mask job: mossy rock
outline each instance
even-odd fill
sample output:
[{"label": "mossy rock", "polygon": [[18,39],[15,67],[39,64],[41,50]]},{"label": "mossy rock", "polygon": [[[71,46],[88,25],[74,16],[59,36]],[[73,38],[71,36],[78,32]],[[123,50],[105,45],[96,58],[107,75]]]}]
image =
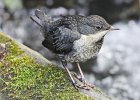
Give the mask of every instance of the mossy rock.
[{"label": "mossy rock", "polygon": [[0,100],[28,100],[94,100],[112,100],[98,89],[96,88],[92,90],[89,91],[80,89],[79,90],[75,89],[71,83],[67,74],[64,70],[55,66],[51,64],[52,63],[43,57],[38,53],[19,43],[12,39],[8,36],[2,33],[0,33]]}]

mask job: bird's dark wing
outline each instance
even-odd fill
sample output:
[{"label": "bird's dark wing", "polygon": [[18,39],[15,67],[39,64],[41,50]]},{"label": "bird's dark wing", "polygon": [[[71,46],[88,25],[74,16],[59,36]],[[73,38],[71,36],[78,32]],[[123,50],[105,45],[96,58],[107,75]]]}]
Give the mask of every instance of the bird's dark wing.
[{"label": "bird's dark wing", "polygon": [[41,26],[41,30],[45,39],[42,43],[45,47],[56,53],[60,53],[59,54],[63,53],[67,53],[71,51],[73,47],[73,43],[74,41],[79,39],[81,36],[79,32],[78,34],[77,27],[77,19],[80,19],[80,17],[77,18],[77,16],[67,16],[63,18],[56,21],[53,21],[53,19],[48,17],[45,13],[39,10],[36,10],[34,16],[31,16],[31,19],[35,22],[40,26]]},{"label": "bird's dark wing", "polygon": [[73,31],[67,28],[61,27],[60,27],[56,30],[52,32],[54,33],[51,33],[51,37],[47,38],[47,36],[45,39],[42,43],[43,45],[52,51],[56,52],[54,53],[60,53],[58,54],[63,53],[67,53],[71,51],[73,47],[73,42],[76,40],[80,39],[81,35],[76,31]]}]

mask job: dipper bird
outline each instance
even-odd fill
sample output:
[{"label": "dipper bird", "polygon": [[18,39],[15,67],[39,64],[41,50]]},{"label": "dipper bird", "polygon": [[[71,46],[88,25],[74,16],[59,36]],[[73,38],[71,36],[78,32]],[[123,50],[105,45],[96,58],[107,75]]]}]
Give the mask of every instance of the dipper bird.
[{"label": "dipper bird", "polygon": [[[97,15],[92,15],[85,17],[87,16],[75,15],[63,16],[62,18],[55,21],[54,22],[53,18],[48,17],[45,13],[39,10],[36,10],[34,16],[31,16],[31,19],[38,24],[41,28],[42,33],[44,37],[44,41],[42,42],[43,46],[47,48],[51,51],[58,55],[65,69],[68,73],[74,86],[77,88],[78,87],[84,88],[88,86],[93,87],[93,86],[86,83],[83,73],[80,67],[79,62],[83,62],[96,56],[101,48],[101,47],[103,43],[104,35],[105,37],[106,33],[112,30],[117,30],[117,29],[112,27],[111,25],[107,23],[105,19]],[[73,62],[77,64],[80,74],[81,77],[80,78],[81,82],[85,82],[83,86],[78,85],[73,78],[68,68],[67,67],[67,62]]]}]

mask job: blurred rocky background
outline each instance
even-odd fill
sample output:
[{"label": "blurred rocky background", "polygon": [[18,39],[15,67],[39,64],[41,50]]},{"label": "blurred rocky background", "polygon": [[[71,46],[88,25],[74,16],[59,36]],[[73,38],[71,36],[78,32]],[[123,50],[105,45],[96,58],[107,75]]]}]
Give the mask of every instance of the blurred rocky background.
[{"label": "blurred rocky background", "polygon": [[[30,20],[30,15],[34,14],[34,9],[40,9],[50,16],[57,19],[61,16],[78,14],[81,15],[86,15],[97,14],[102,16],[110,23],[121,30],[111,32],[105,37],[103,46],[97,58],[90,60],[85,63],[81,63],[82,68],[86,76],[87,80],[103,89],[103,90],[114,98],[114,100],[140,100],[140,86],[139,88],[140,80],[140,0],[0,0],[0,31],[8,34],[20,42],[35,50],[39,52],[47,58],[55,63],[60,65],[56,56],[41,45],[43,38],[41,34],[39,28],[35,23]],[[69,64],[70,70],[78,70],[70,64]]]}]

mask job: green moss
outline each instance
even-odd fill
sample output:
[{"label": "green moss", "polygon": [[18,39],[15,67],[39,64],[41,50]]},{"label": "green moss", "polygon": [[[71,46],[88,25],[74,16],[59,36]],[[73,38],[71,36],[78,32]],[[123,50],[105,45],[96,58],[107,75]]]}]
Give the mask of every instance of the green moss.
[{"label": "green moss", "polygon": [[87,96],[82,94],[75,89],[69,81],[67,74],[61,69],[57,67],[55,67],[51,65],[45,66],[46,65],[36,63],[35,59],[29,56],[20,49],[16,43],[7,37],[0,33],[0,43],[2,43],[6,44],[6,48],[7,52],[5,56],[0,62],[0,93],[6,94],[7,97],[11,99],[17,99],[24,100],[31,99],[35,100],[39,99],[48,100],[58,99],[63,100],[76,100],[78,99],[83,100],[87,100],[92,99]]}]

